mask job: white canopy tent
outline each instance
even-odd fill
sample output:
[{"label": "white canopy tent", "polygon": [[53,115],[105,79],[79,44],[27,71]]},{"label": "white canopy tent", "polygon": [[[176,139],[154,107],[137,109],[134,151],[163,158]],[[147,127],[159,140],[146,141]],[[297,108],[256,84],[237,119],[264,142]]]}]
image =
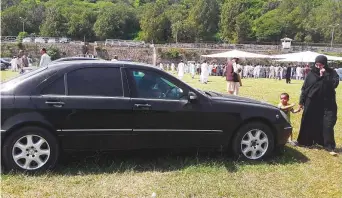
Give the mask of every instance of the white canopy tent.
[{"label": "white canopy tent", "polygon": [[[271,56],[271,58],[276,59],[281,59],[276,61],[283,62],[314,62],[316,57],[319,55],[324,55],[319,53],[308,51],[303,52],[295,53],[283,54]],[[333,56],[325,55],[328,58],[328,61],[342,61],[342,57]]]},{"label": "white canopy tent", "polygon": [[203,57],[218,58],[270,58],[270,56],[262,54],[259,54],[242,51],[236,50],[232,50],[230,51],[214,54],[206,55],[202,55]]}]

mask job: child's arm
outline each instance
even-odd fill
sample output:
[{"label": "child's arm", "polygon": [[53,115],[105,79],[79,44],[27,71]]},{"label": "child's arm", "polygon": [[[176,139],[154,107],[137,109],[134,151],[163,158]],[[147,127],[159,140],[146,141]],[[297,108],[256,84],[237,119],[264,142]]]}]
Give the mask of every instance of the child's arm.
[{"label": "child's arm", "polygon": [[301,110],[301,108],[299,108],[296,110],[292,109],[291,112],[294,113],[299,113]]},{"label": "child's arm", "polygon": [[284,107],[280,107],[280,109],[285,110],[287,110],[294,107],[296,105],[294,104],[290,105],[288,105]]}]

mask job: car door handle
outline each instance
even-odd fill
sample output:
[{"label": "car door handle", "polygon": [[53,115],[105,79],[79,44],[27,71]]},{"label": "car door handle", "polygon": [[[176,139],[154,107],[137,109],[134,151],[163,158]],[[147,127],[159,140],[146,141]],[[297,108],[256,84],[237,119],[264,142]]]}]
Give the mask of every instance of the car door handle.
[{"label": "car door handle", "polygon": [[135,109],[146,110],[150,110],[152,106],[149,104],[134,104]]},{"label": "car door handle", "polygon": [[63,107],[65,103],[60,101],[46,101],[45,104],[56,107],[61,108],[59,107]]}]

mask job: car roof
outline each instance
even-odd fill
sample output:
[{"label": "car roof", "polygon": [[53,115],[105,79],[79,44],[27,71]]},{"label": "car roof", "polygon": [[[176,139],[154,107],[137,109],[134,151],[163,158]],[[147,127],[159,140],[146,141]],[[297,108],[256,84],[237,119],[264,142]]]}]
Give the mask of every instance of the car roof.
[{"label": "car roof", "polygon": [[86,57],[64,57],[66,58],[62,58],[52,61],[53,62],[58,62],[65,61],[69,61],[84,60],[99,60],[101,59]]},{"label": "car roof", "polygon": [[105,64],[107,66],[121,66],[123,65],[127,67],[143,67],[159,70],[157,67],[147,64],[143,63],[136,62],[118,61],[110,61],[98,59],[99,60],[81,60],[65,61],[55,62],[55,63],[48,66],[50,68],[56,68],[56,67],[60,68],[77,66],[81,65],[90,66],[98,65],[100,66]]}]

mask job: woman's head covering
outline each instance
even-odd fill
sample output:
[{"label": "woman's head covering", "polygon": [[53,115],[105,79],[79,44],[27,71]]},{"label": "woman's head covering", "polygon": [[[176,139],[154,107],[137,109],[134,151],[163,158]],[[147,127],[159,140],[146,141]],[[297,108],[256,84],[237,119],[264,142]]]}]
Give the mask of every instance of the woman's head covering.
[{"label": "woman's head covering", "polygon": [[322,55],[320,55],[316,57],[315,62],[316,63],[320,63],[324,65],[326,68],[327,66],[328,60],[326,56]]}]

